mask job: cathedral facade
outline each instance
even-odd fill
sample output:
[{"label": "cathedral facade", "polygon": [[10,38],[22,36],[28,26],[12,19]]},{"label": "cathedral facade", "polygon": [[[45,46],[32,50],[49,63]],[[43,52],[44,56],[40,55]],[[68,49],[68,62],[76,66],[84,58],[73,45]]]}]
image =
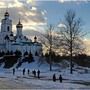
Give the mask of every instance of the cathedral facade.
[{"label": "cathedral facade", "polygon": [[32,40],[27,38],[27,37],[22,34],[23,26],[20,21],[20,19],[17,25],[16,26],[16,31],[17,31],[16,35],[13,34],[12,29],[12,21],[9,17],[9,13],[6,11],[4,15],[4,19],[1,20],[1,25],[0,40],[0,51],[4,51],[4,52],[8,51],[12,51],[15,52],[17,50],[21,51],[23,55],[25,51],[30,52],[34,55],[36,51],[39,55],[42,53],[42,44],[37,41],[37,37],[35,35],[34,40],[34,42],[32,42]]}]

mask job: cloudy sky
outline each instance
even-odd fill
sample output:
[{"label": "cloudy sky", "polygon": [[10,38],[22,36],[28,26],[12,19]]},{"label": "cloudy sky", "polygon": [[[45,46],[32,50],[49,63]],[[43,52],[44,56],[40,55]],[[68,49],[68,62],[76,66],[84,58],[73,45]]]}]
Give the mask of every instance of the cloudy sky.
[{"label": "cloudy sky", "polygon": [[85,43],[89,44],[88,45],[87,48],[88,46],[88,52],[90,52],[90,4],[89,0],[0,0],[0,20],[5,16],[3,16],[6,10],[10,13],[10,17],[13,21],[13,31],[15,32],[16,28],[15,26],[18,22],[19,18],[20,18],[22,23],[24,27],[23,30],[29,32],[27,31],[31,29],[39,31],[43,32],[42,31],[44,26],[48,23],[48,24],[52,24],[57,25],[61,23],[62,25],[64,17],[64,16],[66,12],[68,9],[72,9],[76,11],[77,16],[81,18],[84,24],[83,27],[83,31],[88,33],[85,37]]}]

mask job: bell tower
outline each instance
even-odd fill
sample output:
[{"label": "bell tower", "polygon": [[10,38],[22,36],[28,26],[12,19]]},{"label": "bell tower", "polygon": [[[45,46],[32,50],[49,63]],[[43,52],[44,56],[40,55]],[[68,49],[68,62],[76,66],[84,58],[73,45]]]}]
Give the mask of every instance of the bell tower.
[{"label": "bell tower", "polygon": [[12,30],[12,20],[9,19],[9,14],[7,10],[4,15],[4,19],[2,19],[1,24],[1,32],[11,32]]}]

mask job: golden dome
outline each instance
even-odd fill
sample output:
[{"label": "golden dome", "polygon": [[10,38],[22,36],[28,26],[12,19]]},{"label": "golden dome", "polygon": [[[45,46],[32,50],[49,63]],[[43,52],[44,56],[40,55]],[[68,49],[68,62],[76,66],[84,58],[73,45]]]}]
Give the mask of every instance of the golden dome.
[{"label": "golden dome", "polygon": [[20,19],[18,23],[16,26],[18,28],[22,28],[23,26],[20,21]]},{"label": "golden dome", "polygon": [[34,39],[36,40],[37,38],[35,35]]},{"label": "golden dome", "polygon": [[5,15],[5,16],[9,16],[9,14],[6,10]]}]

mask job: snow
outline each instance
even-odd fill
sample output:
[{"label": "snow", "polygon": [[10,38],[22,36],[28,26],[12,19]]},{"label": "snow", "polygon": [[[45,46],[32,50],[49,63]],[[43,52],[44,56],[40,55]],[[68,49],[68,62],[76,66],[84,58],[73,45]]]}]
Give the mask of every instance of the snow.
[{"label": "snow", "polygon": [[[77,89],[75,90],[83,90],[81,89],[85,90],[87,89],[89,90],[90,88],[90,72],[86,73],[81,70],[81,72],[84,72],[82,73],[78,73],[80,72],[80,69],[75,69],[75,71],[73,71],[73,74],[70,74],[70,72],[69,68],[65,68],[63,69],[56,65],[53,65],[53,71],[49,71],[49,65],[46,63],[40,64],[42,65],[38,64],[38,62],[39,58],[37,56],[36,59],[38,59],[38,60],[29,64],[27,63],[23,63],[21,67],[17,69],[16,70],[15,75],[12,74],[12,68],[10,69],[5,69],[1,67],[0,68],[0,88],[5,89],[5,88],[10,89],[10,88],[13,89],[56,89],[54,90],[58,89],[71,90]],[[40,75],[40,79],[37,79],[39,78],[33,76],[32,71],[35,70],[37,71],[39,69],[41,71]],[[57,78],[56,82],[53,82],[52,77],[54,73],[56,74],[56,78]],[[58,80],[60,74],[61,74],[63,78],[63,82],[61,83],[59,82],[59,78]],[[23,67],[24,69],[25,67],[26,71],[25,75],[22,74]],[[28,76],[27,72],[27,68],[28,69],[30,70],[30,74]],[[90,70],[89,68],[86,69]]]},{"label": "snow", "polygon": [[63,81],[63,83],[60,83],[58,79],[56,82],[54,82],[52,81],[52,77],[46,77],[49,79],[42,79],[44,78],[38,79],[30,76],[24,75],[26,76],[22,76],[14,75],[16,76],[10,75],[10,77],[8,76],[9,77],[2,79],[4,78],[0,78],[0,81],[6,81],[3,83],[7,82],[6,86],[10,86],[7,88],[12,88],[16,89],[17,88],[21,89],[25,88],[28,89],[26,88],[35,89],[65,89],[69,90],[72,89],[70,90],[78,88],[76,89],[81,89],[84,88],[82,89],[90,88],[90,87],[83,85],[72,83],[71,83],[68,81]]}]

